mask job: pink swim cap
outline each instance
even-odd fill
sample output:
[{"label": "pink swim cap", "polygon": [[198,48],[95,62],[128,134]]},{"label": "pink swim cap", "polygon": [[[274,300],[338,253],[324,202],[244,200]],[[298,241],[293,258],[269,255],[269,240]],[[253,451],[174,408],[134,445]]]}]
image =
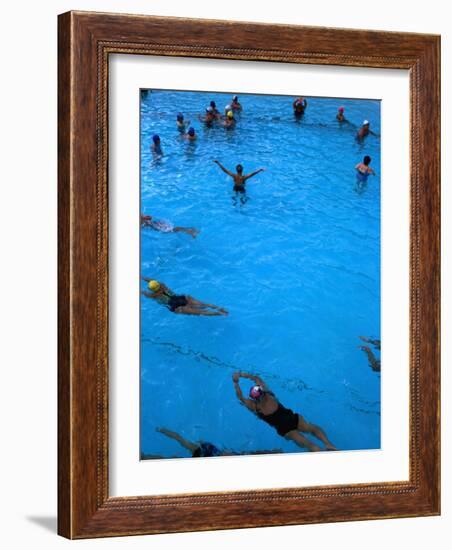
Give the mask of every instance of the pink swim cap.
[{"label": "pink swim cap", "polygon": [[249,395],[252,399],[256,400],[260,398],[263,395],[264,391],[262,387],[258,385],[254,385],[250,390]]},{"label": "pink swim cap", "polygon": [[340,112],[344,112],[344,107],[339,107],[338,111]]}]

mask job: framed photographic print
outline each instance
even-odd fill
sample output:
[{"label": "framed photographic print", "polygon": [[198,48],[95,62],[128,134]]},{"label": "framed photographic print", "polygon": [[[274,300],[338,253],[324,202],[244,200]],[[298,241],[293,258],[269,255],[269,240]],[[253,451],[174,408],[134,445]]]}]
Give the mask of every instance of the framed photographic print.
[{"label": "framed photographic print", "polygon": [[82,12],[68,12],[59,16],[59,534],[76,538],[296,524],[439,514],[439,36]]}]

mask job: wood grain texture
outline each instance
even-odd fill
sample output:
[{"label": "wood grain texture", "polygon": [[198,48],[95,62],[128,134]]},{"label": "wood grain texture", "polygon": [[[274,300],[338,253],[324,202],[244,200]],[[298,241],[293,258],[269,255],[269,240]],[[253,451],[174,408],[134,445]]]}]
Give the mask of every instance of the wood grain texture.
[{"label": "wood grain texture", "polygon": [[[59,279],[59,448],[59,534],[70,538],[234,528],[439,514],[439,312],[439,245],[439,177],[439,37],[430,35],[352,30],[125,15],[70,12],[59,16]],[[410,75],[411,133],[410,310],[410,481],[387,483],[169,496],[111,498],[108,494],[108,58],[111,53],[197,57],[409,69]]]}]

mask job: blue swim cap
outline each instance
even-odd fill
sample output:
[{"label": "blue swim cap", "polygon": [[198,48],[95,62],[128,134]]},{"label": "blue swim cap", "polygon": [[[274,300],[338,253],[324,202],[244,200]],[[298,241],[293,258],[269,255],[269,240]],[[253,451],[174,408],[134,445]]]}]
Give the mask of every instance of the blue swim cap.
[{"label": "blue swim cap", "polygon": [[180,121],[184,119],[184,117],[182,113],[178,113],[177,116],[177,120],[179,121],[180,119]]},{"label": "blue swim cap", "polygon": [[210,104],[211,107],[214,108],[216,107],[216,105],[215,101],[211,101]]},{"label": "blue swim cap", "polygon": [[154,143],[156,143],[160,141],[160,139],[159,135],[155,134],[156,135],[153,135],[152,139]]},{"label": "blue swim cap", "polygon": [[195,131],[193,127],[190,127],[188,131],[188,133],[190,136],[194,136],[195,135]]}]

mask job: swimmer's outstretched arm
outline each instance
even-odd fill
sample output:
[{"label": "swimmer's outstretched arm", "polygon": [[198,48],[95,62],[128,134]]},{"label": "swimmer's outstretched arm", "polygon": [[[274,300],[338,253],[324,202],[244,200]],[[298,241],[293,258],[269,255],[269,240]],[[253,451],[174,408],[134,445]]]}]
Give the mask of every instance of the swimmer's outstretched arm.
[{"label": "swimmer's outstretched arm", "polygon": [[244,180],[247,180],[256,175],[266,170],[263,168],[261,168],[257,170],[256,171],[244,176]]},{"label": "swimmer's outstretched arm", "polygon": [[268,388],[264,381],[258,376],[247,373],[242,371],[237,373],[239,377],[245,378],[249,379],[253,381],[258,385],[262,386],[263,388],[267,390]]},{"label": "swimmer's outstretched arm", "polygon": [[225,172],[227,174],[232,177],[234,177],[234,174],[223,166],[218,160],[214,160],[213,162],[219,166],[221,170]]},{"label": "swimmer's outstretched arm", "polygon": [[147,297],[152,299],[156,299],[158,297],[154,294],[149,293],[151,292],[145,291],[141,291],[141,295],[142,294]]},{"label": "swimmer's outstretched arm", "polygon": [[156,431],[161,433],[169,438],[176,440],[180,445],[192,452],[194,452],[199,446],[184,438],[176,432],[167,429],[163,427],[156,427]]},{"label": "swimmer's outstretched arm", "polygon": [[146,282],[150,282],[152,280],[149,278],[144,276],[140,277]]}]

